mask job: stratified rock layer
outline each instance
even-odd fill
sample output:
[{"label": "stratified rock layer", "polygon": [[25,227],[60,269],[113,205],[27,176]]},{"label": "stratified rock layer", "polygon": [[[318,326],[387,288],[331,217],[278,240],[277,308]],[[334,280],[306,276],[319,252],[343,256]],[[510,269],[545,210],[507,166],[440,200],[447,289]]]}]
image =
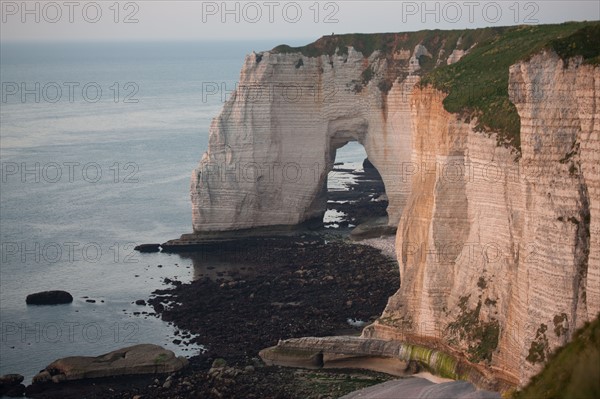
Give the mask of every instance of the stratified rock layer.
[{"label": "stratified rock layer", "polygon": [[[428,87],[419,88],[419,58],[431,57],[435,65],[459,61],[460,50],[443,56],[421,46],[382,57],[376,51],[367,58],[350,47],[346,53],[308,57],[300,53],[263,52],[246,57],[238,87],[211,126],[209,147],[192,177],[193,228],[198,233],[295,224],[324,215],[326,174],[331,169],[336,149],[352,139],[360,142],[384,180],[388,201],[389,225],[398,225],[396,247],[402,282],[379,321],[365,329],[363,337],[413,343],[462,353],[471,362],[485,365],[503,380],[522,385],[542,367],[552,350],[568,341],[575,330],[600,312],[600,106],[600,68],[573,58],[567,63],[552,52],[543,52],[510,67],[509,92],[521,119],[521,152],[498,145],[495,134],[476,132],[476,119],[468,121],[443,109],[445,94]],[[385,85],[393,74],[392,87]]]},{"label": "stratified rock layer", "polygon": [[600,265],[598,257],[599,130],[600,69],[573,60],[567,65],[554,53],[542,53],[511,67],[509,91],[521,117],[521,158],[517,160],[511,150],[496,146],[495,138],[474,132],[472,126],[443,110],[442,94],[429,90],[415,90],[412,103],[414,126],[412,161],[430,172],[412,175],[412,188],[398,228],[396,247],[401,273],[401,289],[391,298],[380,321],[363,332],[366,337],[415,341],[432,339],[465,353],[472,362],[485,362],[499,373],[521,385],[539,370],[553,349],[566,343],[576,329],[595,317],[600,309],[598,276]]},{"label": "stratified rock layer", "polygon": [[313,368],[344,367],[369,369],[395,375],[402,376],[413,374],[409,366],[409,362],[418,362],[433,372],[446,378],[470,380],[482,387],[497,390],[507,389],[511,385],[500,380],[484,367],[471,364],[458,354],[451,354],[418,345],[414,345],[394,340],[384,340],[350,336],[338,336],[334,337],[308,337],[280,340],[277,346],[264,349],[259,353],[265,364],[272,365]]}]

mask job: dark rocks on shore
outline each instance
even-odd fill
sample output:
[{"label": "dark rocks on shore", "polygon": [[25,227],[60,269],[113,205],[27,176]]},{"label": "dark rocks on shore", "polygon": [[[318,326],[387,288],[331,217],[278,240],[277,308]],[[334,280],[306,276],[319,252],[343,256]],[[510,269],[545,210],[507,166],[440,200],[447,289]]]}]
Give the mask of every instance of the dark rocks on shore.
[{"label": "dark rocks on shore", "polygon": [[[165,321],[173,322],[181,332],[174,339],[184,341],[184,335],[194,334],[188,340],[206,347],[208,351],[190,359],[191,366],[168,376],[136,375],[53,382],[62,378],[50,365],[41,377],[48,382],[28,386],[27,395],[33,398],[64,398],[113,399],[132,398],[140,394],[144,399],[201,397],[206,398],[292,398],[315,399],[323,396],[315,391],[315,385],[327,380],[324,397],[336,397],[371,384],[383,381],[390,377],[364,372],[351,372],[361,377],[355,379],[342,371],[302,371],[263,366],[257,356],[261,349],[276,344],[280,338],[360,333],[360,329],[348,327],[347,317],[371,320],[381,313],[390,295],[398,288],[398,265],[374,248],[349,244],[336,240],[327,242],[317,235],[307,235],[302,238],[288,237],[242,240],[234,243],[217,245],[214,249],[222,261],[242,263],[249,274],[242,276],[242,270],[227,272],[213,280],[204,277],[190,284],[167,280],[171,287],[159,291],[148,301]],[[206,260],[211,248],[206,248],[205,252],[183,255]],[[323,379],[311,377],[316,373],[323,373]]]},{"label": "dark rocks on shore", "polygon": [[19,374],[7,374],[0,377],[0,396],[17,397],[23,397],[25,390],[25,385],[22,384],[24,377]]},{"label": "dark rocks on shore", "polygon": [[379,373],[344,370],[315,370],[283,369],[275,367],[264,367],[258,359],[251,360],[249,365],[242,367],[229,365],[220,359],[204,358],[184,370],[167,375],[157,376],[135,376],[95,379],[93,384],[76,381],[54,384],[46,384],[46,391],[33,391],[34,385],[28,387],[27,395],[33,398],[56,399],[79,399],[84,397],[88,399],[171,399],[196,398],[218,399],[231,398],[256,399],[328,399],[337,397],[363,387],[391,379],[390,377]]},{"label": "dark rocks on shore", "polygon": [[140,300],[136,300],[135,303],[136,305],[140,305],[142,306],[146,305],[146,301],[142,299],[138,299]]},{"label": "dark rocks on shore", "polygon": [[144,253],[148,253],[159,252],[160,250],[161,245],[157,243],[150,243],[146,244],[141,244],[135,247],[134,250]]},{"label": "dark rocks on shore", "polygon": [[164,284],[178,286],[182,285],[182,282],[177,280],[173,280],[167,277],[163,279]]},{"label": "dark rocks on shore", "polygon": [[26,297],[26,303],[29,305],[46,305],[65,304],[70,303],[74,300],[72,296],[69,292],[58,290],[53,290],[51,291],[47,291],[31,294]]},{"label": "dark rocks on shore", "polygon": [[[164,320],[174,322],[178,328],[186,330],[195,335],[191,342],[206,346],[229,362],[240,364],[247,358],[256,356],[261,349],[276,344],[280,338],[310,335],[332,335],[341,330],[348,330],[347,317],[371,320],[379,315],[398,286],[398,270],[396,262],[382,255],[380,251],[371,247],[346,244],[340,241],[326,242],[315,235],[302,239],[281,237],[277,238],[240,240],[234,243],[222,243],[214,248],[223,262],[240,262],[253,269],[248,276],[233,271],[215,279],[201,278],[189,284],[180,284],[169,289],[159,290],[148,302]],[[203,253],[199,253],[199,266],[210,255],[208,246]],[[359,275],[365,276],[359,282],[355,277]],[[188,253],[182,256],[196,256]]]}]

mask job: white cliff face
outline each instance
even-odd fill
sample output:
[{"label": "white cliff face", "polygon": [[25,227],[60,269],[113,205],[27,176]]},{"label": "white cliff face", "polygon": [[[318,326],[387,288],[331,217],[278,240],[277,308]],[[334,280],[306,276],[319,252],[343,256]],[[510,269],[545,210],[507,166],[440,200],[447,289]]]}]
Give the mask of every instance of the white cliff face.
[{"label": "white cliff face", "polygon": [[[597,315],[600,310],[600,224],[600,110],[597,105],[600,100],[600,68],[583,65],[577,60],[571,60],[567,67],[556,55],[544,54],[533,57],[531,61],[519,63],[511,68],[511,85],[512,97],[521,117],[521,135],[523,143],[523,165],[541,172],[525,188],[526,217],[523,226],[523,238],[533,243],[537,260],[517,277],[521,299],[516,305],[529,321],[523,323],[524,341],[530,348],[530,342],[540,342],[533,333],[543,329],[542,324],[548,325],[546,334],[550,350],[565,343],[576,329]],[[540,368],[531,366],[531,362],[525,362],[521,372],[526,376]],[[521,358],[529,353],[522,351]]]},{"label": "white cliff face", "polygon": [[[410,90],[418,80],[418,76],[408,76],[403,82],[395,84],[386,97],[377,86],[386,70],[386,62],[372,56],[372,63],[351,48],[347,55],[311,58],[298,54],[279,54],[266,52],[247,56],[242,70],[238,88],[211,125],[209,147],[192,177],[193,228],[197,232],[234,230],[277,225],[294,225],[313,218],[322,218],[326,205],[326,178],[333,165],[336,149],[351,141],[358,141],[364,146],[370,159],[382,175],[390,201],[388,212],[391,224],[397,224],[407,193],[407,184],[396,178],[396,166],[401,159],[408,159],[410,154],[409,103]],[[367,69],[373,72],[370,79],[365,78]],[[405,61],[407,75],[410,64]]]},{"label": "white cliff face", "polygon": [[[246,57],[238,88],[211,126],[209,147],[192,177],[193,228],[197,233],[296,224],[324,215],[326,178],[335,158],[335,150],[351,140],[359,141],[382,176],[389,201],[389,224],[398,225],[396,246],[402,284],[378,322],[364,330],[364,337],[398,340],[436,347],[489,367],[497,378],[513,384],[523,384],[541,368],[552,349],[567,342],[577,328],[600,313],[600,69],[572,59],[568,66],[553,53],[542,53],[511,67],[509,92],[521,118],[521,157],[509,148],[497,146],[495,135],[475,132],[475,121],[467,122],[443,109],[444,94],[429,88],[417,88],[419,69],[411,61],[430,54],[423,46],[393,54],[394,69],[375,52],[368,60],[350,47],[347,55],[307,57],[299,53],[282,54],[267,52]],[[441,64],[455,62],[462,54],[455,50]],[[385,83],[391,73],[394,77],[391,89],[385,94]]]},{"label": "white cliff face", "polygon": [[567,67],[555,54],[543,53],[511,67],[509,91],[521,117],[521,158],[517,160],[509,149],[497,147],[495,138],[473,132],[474,125],[465,123],[443,109],[441,93],[426,89],[416,91],[412,100],[413,140],[412,161],[423,166],[412,178],[412,185],[397,233],[396,249],[401,271],[401,288],[391,299],[380,321],[364,331],[365,336],[423,342],[434,341],[452,351],[462,352],[469,360],[487,363],[500,379],[523,385],[539,370],[553,349],[566,343],[576,329],[595,317],[600,310],[599,208],[600,120],[600,69],[572,60]]}]

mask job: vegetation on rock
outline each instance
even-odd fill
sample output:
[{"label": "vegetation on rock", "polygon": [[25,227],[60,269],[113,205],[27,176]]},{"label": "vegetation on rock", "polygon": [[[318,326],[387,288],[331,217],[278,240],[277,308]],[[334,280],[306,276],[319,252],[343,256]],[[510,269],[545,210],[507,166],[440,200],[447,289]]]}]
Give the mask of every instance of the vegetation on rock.
[{"label": "vegetation on rock", "polygon": [[572,341],[566,345],[556,350],[550,357],[544,368],[538,375],[534,376],[528,385],[513,395],[514,399],[552,398],[556,399],[569,398],[596,398],[600,397],[600,349],[600,317],[597,317],[593,322],[589,323],[575,333]]},{"label": "vegetation on rock", "polygon": [[541,324],[536,333],[536,338],[531,344],[528,355],[526,358],[526,360],[533,364],[545,362],[549,349],[549,345],[548,340],[546,334],[547,329],[547,325]]},{"label": "vegetation on rock", "polygon": [[[422,85],[430,85],[448,94],[444,102],[445,110],[459,114],[468,119],[477,117],[477,130],[498,133],[498,144],[513,147],[520,154],[520,119],[515,106],[509,99],[508,84],[510,66],[545,49],[555,51],[563,60],[582,55],[584,62],[596,65],[600,64],[600,46],[597,41],[600,36],[600,22],[569,22],[561,24],[506,27],[443,31],[439,30],[428,30],[406,33],[350,34],[325,36],[303,47],[277,46],[272,51],[276,53],[301,53],[308,57],[347,55],[349,46],[362,53],[364,57],[371,57],[375,51],[379,51],[379,56],[387,58],[393,73],[378,83],[383,92],[388,92],[394,80],[403,74],[403,70],[393,62],[393,54],[402,50],[413,51],[416,45],[423,44],[433,57],[422,56],[419,60]],[[469,50],[459,61],[451,65],[446,65],[447,57],[455,50]]]},{"label": "vegetation on rock", "polygon": [[[589,37],[594,32],[600,34],[600,23],[589,23],[584,22],[553,25],[521,26],[509,29],[501,34],[479,43],[464,57],[457,63],[437,68],[423,78],[421,84],[429,84],[449,94],[443,102],[447,111],[477,117],[479,130],[498,132],[498,144],[510,144],[520,152],[520,119],[515,106],[509,101],[508,83],[510,66],[545,49],[553,49],[564,59],[578,55],[582,55],[586,61],[600,54],[597,38],[594,45],[594,39]],[[577,42],[579,44],[572,47],[567,44]]]},{"label": "vegetation on rock", "polygon": [[448,324],[446,331],[450,334],[449,342],[457,344],[456,339],[470,343],[467,352],[469,353],[468,359],[473,362],[491,361],[493,352],[497,347],[499,339],[499,324],[497,320],[492,320],[488,322],[482,321],[479,317],[482,304],[480,299],[476,307],[472,310],[468,308],[468,301],[470,296],[464,296],[460,298],[458,305],[460,312],[455,321]]}]

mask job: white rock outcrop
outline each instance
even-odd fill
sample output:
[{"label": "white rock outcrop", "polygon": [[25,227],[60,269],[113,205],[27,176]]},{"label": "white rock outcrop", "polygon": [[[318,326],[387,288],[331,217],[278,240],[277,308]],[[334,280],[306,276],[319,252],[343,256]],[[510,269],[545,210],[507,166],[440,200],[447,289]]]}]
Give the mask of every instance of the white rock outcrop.
[{"label": "white rock outcrop", "polygon": [[[308,57],[296,53],[280,54],[267,52],[246,56],[238,87],[211,125],[209,147],[192,177],[193,228],[197,232],[223,231],[278,225],[295,225],[313,218],[322,218],[326,205],[326,178],[333,165],[336,150],[350,141],[358,141],[364,146],[370,159],[382,176],[390,203],[388,211],[390,224],[397,225],[408,191],[408,182],[398,178],[397,164],[404,159],[410,159],[410,94],[419,76],[410,75],[395,84],[386,96],[377,86],[386,73],[386,64],[373,55],[371,63],[351,47],[347,55]],[[372,70],[372,78],[367,83],[364,70]],[[410,68],[408,60],[401,60],[407,75]]]},{"label": "white rock outcrop", "polygon": [[[521,117],[521,156],[497,143],[495,136],[475,131],[475,121],[466,122],[443,108],[444,93],[416,86],[420,78],[414,60],[434,53],[419,45],[386,58],[374,53],[368,59],[350,47],[345,55],[308,57],[298,53],[267,52],[246,56],[238,88],[211,124],[209,146],[192,178],[193,227],[196,234],[283,225],[287,226],[322,217],[325,210],[326,177],[334,161],[336,149],[353,139],[361,143],[383,179],[389,202],[389,224],[398,226],[396,247],[402,282],[379,321],[365,329],[362,336],[375,339],[393,339],[443,348],[490,367],[499,379],[521,386],[542,367],[550,351],[568,341],[575,330],[600,312],[600,69],[572,58],[567,65],[554,53],[544,52],[510,67],[509,93]],[[432,59],[433,65],[455,62],[461,51],[447,53],[447,59]]]}]

